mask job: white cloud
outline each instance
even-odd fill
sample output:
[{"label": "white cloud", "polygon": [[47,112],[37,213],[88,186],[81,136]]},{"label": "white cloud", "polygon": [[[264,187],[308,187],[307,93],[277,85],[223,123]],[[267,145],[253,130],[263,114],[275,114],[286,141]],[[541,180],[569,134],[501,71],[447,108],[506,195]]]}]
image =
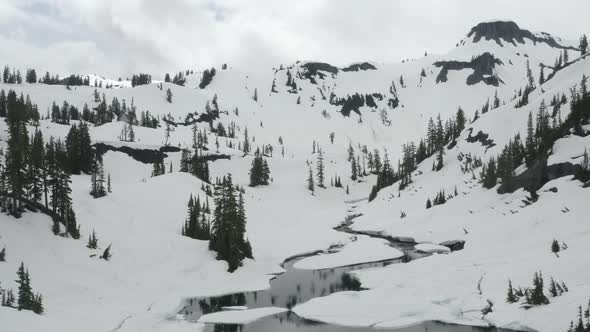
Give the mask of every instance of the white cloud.
[{"label": "white cloud", "polygon": [[303,0],[292,2],[269,0],[185,0],[163,1],[131,0],[4,0],[0,5],[0,56],[10,65],[24,67],[29,66],[62,73],[97,72],[117,77],[140,71],[148,71],[159,77],[165,72],[189,68],[201,68],[226,62],[241,66],[276,65],[302,59],[310,59],[342,64],[362,60],[397,61],[409,57],[418,57],[425,51],[440,53],[452,48],[476,23],[496,18],[513,19],[523,28],[546,31],[568,38],[577,38],[587,27],[585,16],[590,6],[586,0],[554,1],[524,0],[520,1],[502,0],[487,2],[467,0],[369,1],[337,0]]}]

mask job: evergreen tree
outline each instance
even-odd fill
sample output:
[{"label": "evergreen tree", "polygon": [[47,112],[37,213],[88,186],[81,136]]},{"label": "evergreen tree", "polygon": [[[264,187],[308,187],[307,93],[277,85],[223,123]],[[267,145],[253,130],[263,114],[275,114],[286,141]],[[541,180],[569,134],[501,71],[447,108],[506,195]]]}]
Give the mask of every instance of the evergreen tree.
[{"label": "evergreen tree", "polygon": [[588,42],[587,37],[584,33],[580,39],[579,48],[582,55],[586,54],[588,51]]},{"label": "evergreen tree", "polygon": [[251,149],[250,148],[250,143],[249,141],[248,130],[246,126],[244,133],[243,151],[245,154],[249,153]]},{"label": "evergreen tree", "polygon": [[313,173],[311,167],[312,166],[309,166],[309,170],[307,182],[307,188],[312,194],[313,195],[315,190],[314,185]]},{"label": "evergreen tree", "polygon": [[321,149],[318,154],[317,161],[317,186],[325,189],[324,178],[325,178],[324,173],[323,151],[322,153]]},{"label": "evergreen tree", "polygon": [[211,239],[209,245],[210,249],[216,251],[218,259],[225,260],[228,264],[228,271],[233,272],[240,266],[243,259],[248,257],[252,258],[250,245],[245,236],[245,228],[246,224],[243,200],[240,194],[236,199],[236,190],[233,184],[232,178],[229,174],[216,186],[215,193],[215,207],[213,221],[211,227]]},{"label": "evergreen tree", "polygon": [[527,299],[529,304],[533,305],[537,305],[548,304],[549,302],[544,294],[543,285],[543,278],[541,272],[535,272],[533,280],[533,287],[530,291],[529,298]]},{"label": "evergreen tree", "polygon": [[26,125],[27,121],[24,102],[22,97],[18,99],[15,92],[11,90],[7,96],[7,114],[6,121],[8,129],[8,146],[6,154],[6,166],[5,170],[8,182],[12,191],[12,201],[10,205],[9,213],[18,218],[21,214],[21,199],[24,193],[24,188],[26,184],[26,157],[29,143]]},{"label": "evergreen tree", "polygon": [[270,177],[270,172],[267,161],[260,155],[256,155],[252,162],[252,166],[250,172],[250,186],[253,187],[260,185],[268,185]]},{"label": "evergreen tree", "polygon": [[109,261],[112,256],[111,251],[111,244],[109,244],[109,246],[104,250],[102,256],[101,254],[100,259],[104,259],[105,261]]},{"label": "evergreen tree", "polygon": [[91,235],[89,235],[88,241],[87,248],[92,249],[97,249],[98,245],[98,240],[96,236],[96,235],[94,228]]},{"label": "evergreen tree", "polygon": [[0,262],[5,262],[6,260],[6,247],[3,247],[1,251],[0,249]]},{"label": "evergreen tree", "polygon": [[514,290],[512,286],[511,280],[509,278],[508,288],[507,299],[507,303],[514,303],[518,301],[518,297],[515,295]]},{"label": "evergreen tree", "polygon": [[172,103],[172,92],[169,87],[166,92],[166,99],[168,103]]},{"label": "evergreen tree", "polygon": [[557,240],[555,238],[552,242],[551,249],[552,252],[557,255],[561,249],[559,244]]}]

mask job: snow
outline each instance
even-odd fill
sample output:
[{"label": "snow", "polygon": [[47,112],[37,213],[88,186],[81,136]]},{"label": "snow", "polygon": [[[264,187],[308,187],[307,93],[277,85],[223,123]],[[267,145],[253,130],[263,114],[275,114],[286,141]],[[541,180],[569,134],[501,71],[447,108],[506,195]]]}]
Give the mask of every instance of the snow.
[{"label": "snow", "polygon": [[582,164],[584,152],[590,153],[590,136],[582,137],[574,135],[570,135],[570,136],[559,139],[554,143],[553,152],[548,159],[548,165],[568,162],[574,164]]},{"label": "snow", "polygon": [[448,253],[451,251],[448,247],[440,245],[429,243],[421,243],[414,246],[414,249],[420,252],[427,253]]},{"label": "snow", "polygon": [[[114,97],[161,117],[168,114],[181,123],[187,114],[204,110],[205,104],[217,95],[223,124],[236,123],[237,139],[219,138],[219,152],[232,158],[208,163],[213,178],[231,173],[236,183],[246,188],[247,235],[255,257],[230,275],[225,262],[217,261],[205,242],[180,236],[189,193],[205,199],[201,181],[188,174],[177,173],[181,153],[167,153],[166,164],[175,166],[172,173],[150,179],[152,165],[140,163],[123,153],[110,151],[103,156],[106,172],[112,175],[113,193],[96,200],[89,195],[90,176],[72,176],[73,204],[83,235],[79,241],[53,236],[50,217],[28,211],[18,220],[0,213],[0,247],[7,247],[7,262],[0,263],[0,286],[15,289],[15,273],[22,260],[30,270],[33,289],[44,296],[46,312],[42,315],[0,307],[1,325],[28,331],[202,331],[205,324],[189,322],[178,316],[184,299],[268,288],[271,276],[284,271],[279,265],[288,257],[344,245],[338,252],[305,258],[294,264],[297,269],[318,269],[398,257],[402,254],[383,241],[334,231],[349,215],[359,214],[350,228],[417,240],[419,250],[432,251],[444,240],[466,240],[465,249],[394,265],[353,272],[366,291],[337,293],[296,306],[293,311],[306,318],[347,325],[386,327],[408,326],[428,319],[475,325],[493,324],[509,328],[531,328],[541,332],[564,331],[575,316],[577,306],[588,302],[590,271],[586,265],[590,228],[586,209],[590,191],[570,177],[555,179],[539,191],[539,201],[527,207],[522,202],[528,194],[521,190],[504,196],[482,188],[477,178],[481,168],[463,174],[458,156],[469,153],[485,160],[500,153],[503,146],[518,133],[524,138],[528,113],[535,114],[541,102],[568,91],[585,75],[590,77],[590,56],[571,65],[530,94],[529,105],[515,110],[512,95],[526,84],[526,60],[534,70],[541,63],[551,65],[561,51],[542,44],[498,45],[492,40],[458,46],[448,53],[400,63],[377,64],[377,70],[344,72],[318,80],[318,85],[297,78],[298,94],[288,93],[285,86],[287,69],[252,72],[245,68],[220,69],[207,89],[197,89],[200,75],[188,75],[186,87],[164,82],[162,91],[157,84],[96,90],[109,101]],[[467,127],[489,134],[496,145],[490,148],[466,142],[467,130],[462,133],[453,149],[445,151],[443,170],[432,172],[433,157],[426,159],[413,174],[413,183],[400,193],[397,184],[382,190],[373,202],[365,200],[377,178],[372,175],[352,182],[346,152],[350,143],[358,155],[363,144],[370,150],[386,148],[393,164],[400,158],[400,145],[424,136],[428,117],[450,118],[461,105],[469,119],[495,92],[505,104],[482,115]],[[515,286],[530,286],[534,271],[565,281],[571,290],[548,305],[525,310],[504,300],[509,277]],[[450,60],[467,61],[488,50],[505,63],[495,69],[505,83],[495,87],[481,83],[469,87],[464,83],[471,70],[449,72],[448,82],[437,84],[435,61]],[[43,116],[53,103],[94,107],[93,88],[0,83],[0,88],[30,95]],[[90,128],[92,141],[141,149],[158,149],[166,144],[165,127],[153,128],[134,127],[136,142],[117,142],[124,123],[114,122]],[[252,157],[226,146],[227,141],[237,145],[247,127],[254,149],[270,143],[275,151],[268,160],[272,179],[270,186],[249,188],[247,179]],[[556,141],[549,163],[580,163],[585,146],[590,150],[590,139],[572,135]],[[375,110],[363,106],[361,115],[341,116],[340,107],[328,103],[331,93],[340,99],[355,93],[382,93]],[[309,164],[315,170],[317,154],[311,154],[313,141],[321,146],[325,159],[326,189],[317,189],[313,197],[305,187]],[[249,321],[281,311],[280,307],[215,313],[206,319]],[[191,126],[173,126],[168,144],[175,147],[192,147]],[[49,136],[64,139],[70,127],[41,120],[39,127],[47,141]],[[425,209],[426,200],[441,191],[459,194],[444,204]],[[400,106],[392,110],[386,105],[392,80],[396,85]],[[554,238],[569,245],[557,258],[549,249]],[[99,239],[99,250],[86,249],[86,238],[94,229]],[[208,130],[209,153],[218,153],[207,123],[198,123],[198,130]],[[94,257],[112,243],[113,256],[109,263]],[[328,185],[333,176],[339,176],[350,192]],[[481,311],[489,299],[494,303],[494,311],[482,319]],[[0,120],[0,144],[5,152],[6,124]],[[383,125],[379,112],[384,108],[392,125]],[[294,77],[302,64],[292,64],[289,69]],[[166,102],[165,90],[171,88],[173,103]],[[271,83],[276,77],[278,93],[270,93]],[[561,106],[562,118],[570,111],[568,104]],[[423,67],[428,75],[420,84],[420,72]],[[255,88],[259,94],[258,103],[251,99]],[[329,132],[335,132],[334,144],[329,141]],[[399,85],[399,76],[404,75],[405,87]],[[558,193],[545,190],[556,186]]]},{"label": "snow", "polygon": [[264,317],[273,315],[288,311],[286,308],[271,307],[261,308],[246,310],[223,311],[215,313],[204,315],[199,318],[198,323],[215,323],[238,324],[246,324],[248,323]]},{"label": "snow", "polygon": [[367,262],[375,262],[399,258],[404,256],[403,252],[394,248],[389,245],[388,241],[384,240],[374,239],[367,236],[359,236],[358,240],[352,242],[346,245],[336,253],[329,253],[307,257],[295,262],[294,267],[300,269],[324,269],[352,265]]}]

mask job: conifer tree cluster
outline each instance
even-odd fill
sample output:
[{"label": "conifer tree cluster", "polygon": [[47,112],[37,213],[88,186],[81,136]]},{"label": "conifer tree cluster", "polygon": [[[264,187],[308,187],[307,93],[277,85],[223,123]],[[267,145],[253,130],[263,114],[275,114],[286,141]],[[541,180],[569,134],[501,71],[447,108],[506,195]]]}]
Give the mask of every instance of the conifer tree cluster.
[{"label": "conifer tree cluster", "polygon": [[90,249],[97,249],[98,247],[98,239],[96,235],[94,228],[92,232],[89,236],[88,241],[88,242],[86,247]]},{"label": "conifer tree cluster", "polygon": [[[541,271],[534,273],[533,280],[533,284],[531,288],[514,288],[511,281],[508,282],[508,288],[506,301],[509,303],[514,303],[518,302],[522,299],[524,299],[524,304],[531,306],[535,306],[549,304],[549,300],[545,293],[543,276]],[[552,297],[557,297],[570,290],[564,282],[556,282],[554,278],[550,277],[549,292]]]},{"label": "conifer tree cluster", "polygon": [[67,161],[69,170],[71,174],[79,174],[83,173],[90,174],[92,170],[94,159],[94,154],[91,142],[88,125],[83,122],[78,125],[75,124],[71,126],[65,141],[67,155],[68,159]]},{"label": "conifer tree cluster", "polygon": [[162,156],[161,158],[153,163],[153,167],[151,176],[154,177],[158,176],[163,175],[166,173],[166,166],[164,162],[164,158]]},{"label": "conifer tree cluster", "polygon": [[[6,103],[7,109],[6,121],[9,135],[7,152],[4,166],[0,168],[0,205],[2,210],[16,217],[20,217],[26,205],[41,210],[54,218],[54,230],[59,231],[59,222],[66,224],[67,232],[75,238],[79,237],[75,216],[71,207],[70,173],[72,168],[79,167],[83,160],[79,158],[74,164],[70,156],[72,144],[65,145],[52,139],[45,145],[40,131],[36,131],[30,139],[26,127],[28,121],[25,102],[21,96],[19,100],[14,92],[9,92]],[[44,199],[44,206],[39,202]],[[72,139],[68,138],[68,142],[72,143]]]},{"label": "conifer tree cluster", "polygon": [[22,94],[18,97],[13,90],[9,90],[7,94],[3,89],[0,92],[0,117],[5,117],[8,115],[9,99],[10,98],[11,105],[19,104],[17,105],[22,108],[22,110],[25,114],[25,118],[33,124],[37,124],[40,118],[40,116],[37,105],[31,102],[29,95],[24,96]]},{"label": "conifer tree cluster", "polygon": [[199,83],[199,88],[202,89],[209,85],[216,73],[215,67],[210,69],[207,69],[203,72],[200,84]]},{"label": "conifer tree cluster", "polygon": [[210,238],[211,224],[209,216],[210,212],[208,198],[204,204],[202,204],[199,197],[195,200],[193,199],[193,195],[191,193],[188,203],[188,214],[180,234],[194,239],[203,240],[209,240]]},{"label": "conifer tree cluster", "polygon": [[165,75],[165,80],[163,80],[167,83],[171,83],[183,86],[186,81],[186,79],[185,75],[191,74],[194,72],[187,70],[186,71],[186,72],[179,71],[178,74],[177,72],[171,80],[170,75],[171,74],[167,73]]},{"label": "conifer tree cluster", "polygon": [[[421,139],[418,145],[412,142],[402,145],[402,158],[398,163],[397,172],[391,165],[386,152],[381,159],[377,151],[372,154],[367,153],[369,170],[373,173],[378,175],[377,182],[372,189],[368,200],[373,200],[381,189],[390,186],[399,181],[399,190],[406,188],[412,181],[412,173],[421,162],[437,152],[437,157],[433,165],[433,170],[440,170],[443,166],[443,158],[445,146],[456,140],[464,129],[466,124],[465,112],[459,107],[453,119],[446,120],[444,124],[439,114],[436,120],[430,118],[428,122],[427,134],[425,139]],[[351,153],[349,148],[349,160]]]},{"label": "conifer tree cluster", "polygon": [[234,187],[231,175],[229,174],[216,182],[214,194],[215,204],[211,229],[209,248],[217,252],[217,258],[226,261],[229,266],[228,271],[233,272],[240,266],[243,258],[253,258],[252,251],[249,241],[245,238],[246,224],[246,217],[244,204],[244,200],[242,192]]},{"label": "conifer tree cluster", "polygon": [[135,74],[132,76],[131,83],[132,87],[138,86],[141,85],[151,84],[152,80],[152,78],[150,74],[141,73],[139,74]]},{"label": "conifer tree cluster", "polygon": [[192,154],[190,150],[184,149],[181,155],[180,167],[180,171],[190,173],[205,182],[209,183],[210,181],[209,169],[207,160],[206,156],[200,155],[198,153]]},{"label": "conifer tree cluster", "polygon": [[0,251],[0,262],[5,262],[6,260],[6,247],[3,247]]},{"label": "conifer tree cluster", "polygon": [[5,66],[3,72],[3,76],[2,78],[4,83],[9,84],[21,84],[22,82],[22,76],[20,72],[20,70],[13,68],[11,72],[10,68],[7,66]]},{"label": "conifer tree cluster", "polygon": [[144,127],[153,128],[157,128],[159,125],[159,117],[155,117],[148,111],[142,111],[140,114],[139,122],[138,122],[140,126]]},{"label": "conifer tree cluster", "polygon": [[588,305],[584,311],[582,305],[578,306],[577,318],[576,322],[571,321],[567,332],[590,332],[590,299]]},{"label": "conifer tree cluster", "polygon": [[438,192],[436,196],[434,197],[432,201],[428,197],[426,204],[426,209],[428,209],[432,207],[433,206],[445,204],[447,201],[453,198],[458,195],[457,189],[455,188],[454,194],[445,194],[445,190],[444,189]]},{"label": "conifer tree cluster", "polygon": [[[18,285],[18,297],[16,299],[12,290],[0,290],[2,294],[1,306],[10,307],[20,310],[30,310],[37,314],[41,314],[44,312],[43,299],[42,295],[38,293],[36,295],[32,289],[29,271],[25,268],[24,263],[22,263],[17,271],[17,278],[16,282]],[[16,300],[16,306],[14,305]]]},{"label": "conifer tree cluster", "polygon": [[[560,117],[559,108],[550,115],[545,102],[541,102],[534,121],[533,114],[529,113],[527,124],[527,134],[523,144],[518,134],[504,147],[501,154],[496,158],[491,158],[483,168],[481,173],[482,185],[486,188],[491,188],[495,186],[499,177],[505,180],[514,176],[514,169],[524,162],[528,168],[536,161],[547,158],[555,141],[560,138],[573,133],[584,137],[585,131],[582,126],[588,123],[590,119],[590,94],[587,87],[587,77],[583,74],[579,89],[575,86],[570,89],[571,95],[571,111],[563,122]],[[563,102],[554,96],[552,104],[559,105]],[[582,167],[584,168],[584,160],[583,156]]]},{"label": "conifer tree cluster", "polygon": [[107,190],[105,186],[107,185],[105,175],[103,163],[101,156],[97,154],[96,158],[94,158],[91,175],[91,189],[90,193],[94,198],[98,198],[103,197],[107,195]]},{"label": "conifer tree cluster", "polygon": [[252,166],[250,172],[250,187],[253,187],[261,185],[268,185],[270,178],[270,170],[267,163],[266,159],[261,156],[263,155],[257,154],[254,158],[252,162]]}]

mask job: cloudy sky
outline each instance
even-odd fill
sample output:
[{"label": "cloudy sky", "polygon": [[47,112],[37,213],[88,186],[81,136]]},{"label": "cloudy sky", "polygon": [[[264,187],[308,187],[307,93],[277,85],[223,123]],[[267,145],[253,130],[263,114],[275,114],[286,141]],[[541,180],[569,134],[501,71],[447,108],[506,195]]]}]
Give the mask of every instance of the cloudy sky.
[{"label": "cloudy sky", "polygon": [[478,22],[498,19],[515,21],[523,28],[535,31],[544,31],[576,41],[580,34],[589,32],[588,15],[590,11],[590,0],[498,0],[490,1],[468,0],[299,0],[295,1],[271,0],[0,0],[0,59],[12,66],[62,73],[95,73],[117,77],[140,71],[153,73],[157,78],[165,72],[191,68],[202,68],[227,62],[239,66],[273,66],[298,60],[326,61],[339,65],[361,60],[388,62],[420,56],[426,50],[430,53],[443,53],[450,49]]}]

